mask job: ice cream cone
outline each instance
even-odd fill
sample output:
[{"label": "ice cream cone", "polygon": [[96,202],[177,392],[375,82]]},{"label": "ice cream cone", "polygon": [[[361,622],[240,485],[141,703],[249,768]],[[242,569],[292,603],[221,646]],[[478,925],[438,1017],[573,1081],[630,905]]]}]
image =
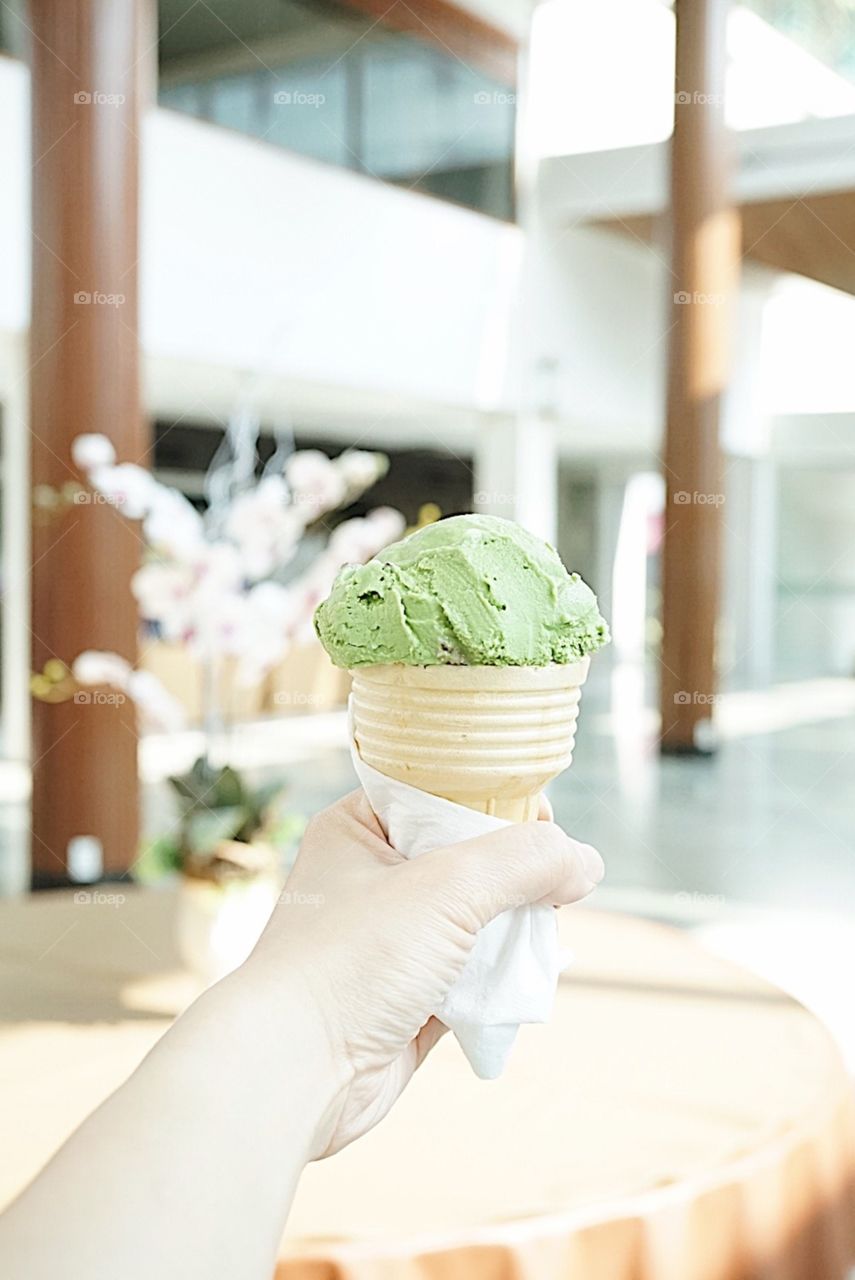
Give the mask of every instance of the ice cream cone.
[{"label": "ice cream cone", "polygon": [[397,664],[358,667],[353,672],[351,710],[356,746],[362,760],[383,774],[476,810],[515,822],[536,819],[542,788],[571,763],[581,686],[587,675],[590,660],[587,656],[574,664],[541,666],[413,666]]}]

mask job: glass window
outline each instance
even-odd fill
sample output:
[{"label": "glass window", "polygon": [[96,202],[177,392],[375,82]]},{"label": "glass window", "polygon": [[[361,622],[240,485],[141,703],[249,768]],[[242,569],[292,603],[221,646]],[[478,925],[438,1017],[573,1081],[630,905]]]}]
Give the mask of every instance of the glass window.
[{"label": "glass window", "polygon": [[851,80],[855,81],[855,13],[850,0],[823,0],[822,4],[814,0],[745,0],[746,6],[809,53],[821,63]]},{"label": "glass window", "polygon": [[240,6],[221,0],[217,7],[197,6],[183,14],[171,12],[178,0],[160,0],[160,101],[163,105],[241,131],[294,151],[506,218],[513,217],[512,167],[516,101],[512,88],[487,75],[475,65],[425,36],[396,31],[333,0],[280,0],[272,10],[268,0]]},{"label": "glass window", "polygon": [[378,42],[362,53],[362,134],[367,171],[396,183],[509,218],[512,214],[512,157],[516,102],[512,91],[486,79],[482,73],[413,38],[401,37]]},{"label": "glass window", "polygon": [[343,65],[331,66],[318,59],[293,64],[278,71],[272,93],[268,86],[264,136],[267,140],[297,152],[346,167],[353,167],[358,157],[350,129],[347,79]]},{"label": "glass window", "polygon": [[206,117],[207,111],[203,100],[204,96],[199,85],[195,84],[161,85],[159,97],[161,104],[187,114]]},{"label": "glass window", "polygon": [[247,133],[258,133],[262,125],[263,113],[263,99],[258,75],[251,74],[226,76],[212,81],[208,88],[208,101],[206,115],[214,122]]},{"label": "glass window", "polygon": [[0,10],[0,52],[24,60],[28,58],[30,43],[30,33],[27,12],[27,0],[3,0]]}]

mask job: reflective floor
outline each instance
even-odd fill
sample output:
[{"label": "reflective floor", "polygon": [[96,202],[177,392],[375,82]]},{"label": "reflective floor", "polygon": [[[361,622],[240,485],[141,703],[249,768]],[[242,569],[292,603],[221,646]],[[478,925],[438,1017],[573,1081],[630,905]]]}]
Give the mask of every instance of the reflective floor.
[{"label": "reflective floor", "polygon": [[827,680],[787,686],[766,694],[725,694],[718,710],[722,742],[712,758],[660,758],[657,748],[655,719],[645,710],[634,672],[620,672],[605,685],[593,687],[581,721],[574,766],[553,784],[551,792],[557,820],[573,833],[597,845],[605,857],[611,889],[653,890],[672,899],[676,913],[734,901],[790,908],[855,909],[855,791],[851,784],[855,754],[855,682]]},{"label": "reflective floor", "polygon": [[[557,820],[570,832],[601,849],[608,873],[593,905],[659,918],[696,932],[705,945],[770,978],[812,1008],[833,1032],[855,1074],[855,1018],[852,1014],[850,976],[855,967],[855,681],[823,680],[781,686],[768,692],[724,695],[715,710],[722,737],[717,755],[707,759],[660,758],[650,679],[637,669],[594,672],[584,694],[574,764],[549,788]],[[338,713],[240,726],[215,747],[221,757],[261,778],[285,778],[292,808],[307,817],[356,785],[346,743],[346,715]],[[140,753],[146,829],[151,835],[171,826],[175,816],[166,776],[189,767],[202,748],[200,734],[145,740]],[[0,768],[0,893],[18,893],[27,888],[25,813],[20,772]]]},{"label": "reflective floor", "polygon": [[[729,902],[798,909],[855,909],[855,681],[816,681],[763,694],[727,694],[719,709],[723,740],[712,758],[661,758],[657,749],[657,725],[637,672],[625,671],[592,682],[585,692],[573,766],[549,787],[556,818],[568,831],[597,846],[606,859],[610,892],[654,894],[675,914],[694,918]],[[295,804],[310,813],[356,783],[345,751],[319,750],[311,758],[285,765]],[[298,736],[298,723],[288,730]]]},{"label": "reflective floor", "polygon": [[[725,694],[716,710],[723,740],[712,758],[660,758],[649,682],[640,670],[628,669],[593,674],[584,694],[573,766],[549,787],[556,818],[569,832],[597,846],[607,860],[607,892],[654,913],[691,920],[715,914],[733,903],[798,910],[855,911],[855,681],[827,680],[782,686],[765,694]],[[285,777],[293,807],[308,816],[356,784],[345,745],[345,715],[333,714],[238,727],[220,747],[221,753],[261,777]],[[146,829],[151,833],[171,822],[171,801],[163,777],[190,764],[202,746],[199,734],[184,734],[170,739],[146,740],[141,751]],[[26,884],[25,811],[18,778],[9,781],[0,810],[0,892],[19,892]]]}]

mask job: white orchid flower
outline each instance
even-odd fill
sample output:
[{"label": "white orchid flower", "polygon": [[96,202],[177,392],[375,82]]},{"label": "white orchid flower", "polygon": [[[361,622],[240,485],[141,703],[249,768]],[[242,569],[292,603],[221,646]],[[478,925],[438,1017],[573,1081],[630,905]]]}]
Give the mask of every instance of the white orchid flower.
[{"label": "white orchid flower", "polygon": [[124,463],[117,466],[107,465],[96,466],[88,473],[88,480],[92,487],[129,519],[142,519],[148,512],[158,486],[148,471],[134,464]]},{"label": "white orchid flower", "polygon": [[132,670],[131,664],[117,653],[106,651],[87,650],[78,655],[72,665],[72,675],[78,684],[87,687],[108,686],[125,691]]},{"label": "white orchid flower", "polygon": [[308,523],[318,516],[339,506],[347,494],[347,483],[339,468],[320,450],[300,450],[291,455],[285,466],[285,476],[291,491],[293,504],[302,512],[304,523]]},{"label": "white orchid flower", "polygon": [[99,467],[111,467],[115,463],[116,455],[112,442],[103,434],[93,433],[86,433],[76,437],[72,444],[71,451],[72,460],[79,469],[87,472]]}]

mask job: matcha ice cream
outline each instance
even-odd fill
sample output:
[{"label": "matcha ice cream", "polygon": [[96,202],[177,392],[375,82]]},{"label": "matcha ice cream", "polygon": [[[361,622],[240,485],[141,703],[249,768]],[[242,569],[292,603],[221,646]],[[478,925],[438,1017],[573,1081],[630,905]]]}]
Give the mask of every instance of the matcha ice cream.
[{"label": "matcha ice cream", "polygon": [[388,548],[364,565],[345,567],[336,578],[330,597],[317,608],[314,626],[333,663],[344,668],[401,663],[411,666],[462,664],[477,666],[541,666],[573,663],[608,642],[608,630],[592,591],[577,574],[568,573],[554,549],[510,520],[480,515],[450,517],[421,529]]}]

